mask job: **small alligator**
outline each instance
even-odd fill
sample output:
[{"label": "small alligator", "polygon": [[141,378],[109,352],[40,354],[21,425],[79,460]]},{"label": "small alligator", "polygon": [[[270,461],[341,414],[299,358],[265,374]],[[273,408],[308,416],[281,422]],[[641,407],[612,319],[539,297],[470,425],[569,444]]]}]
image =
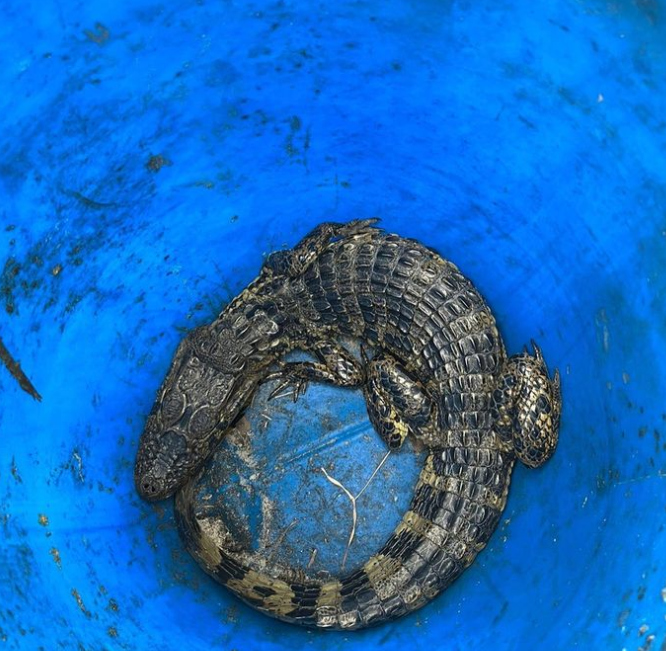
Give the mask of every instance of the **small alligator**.
[{"label": "small alligator", "polygon": [[[550,377],[539,348],[508,357],[494,319],[484,299],[457,267],[417,241],[386,233],[375,226],[376,220],[358,220],[345,223],[321,223],[292,249],[276,252],[267,257],[258,277],[227,306],[213,323],[193,330],[179,346],[141,437],[135,470],[136,489],[145,500],[162,500],[177,492],[176,517],[185,545],[206,571],[250,605],[267,614],[302,626],[347,629],[357,629],[390,621],[423,606],[455,580],[470,565],[492,536],[506,503],[512,469],[516,460],[537,468],[551,456],[557,444],[561,405],[559,373]],[[278,379],[275,395],[289,385],[298,396],[311,381],[363,389],[371,424],[390,448],[399,448],[409,435],[429,450],[408,510],[384,546],[361,567],[342,577],[323,579],[272,562],[253,568],[231,536],[212,535],[210,523],[197,517],[188,485],[263,382]],[[284,355],[295,348],[310,352],[317,361],[284,362]],[[360,359],[344,348],[342,338],[357,338],[366,346]]]}]

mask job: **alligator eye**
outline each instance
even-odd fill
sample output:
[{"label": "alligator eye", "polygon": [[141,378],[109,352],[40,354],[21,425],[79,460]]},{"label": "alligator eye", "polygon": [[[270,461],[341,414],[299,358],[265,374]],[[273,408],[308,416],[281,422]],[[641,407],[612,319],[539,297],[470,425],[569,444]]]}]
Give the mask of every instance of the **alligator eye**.
[{"label": "alligator eye", "polygon": [[191,417],[189,423],[189,429],[192,434],[196,436],[201,436],[210,432],[214,427],[216,425],[217,419],[212,409],[208,407],[202,407],[195,412]]}]

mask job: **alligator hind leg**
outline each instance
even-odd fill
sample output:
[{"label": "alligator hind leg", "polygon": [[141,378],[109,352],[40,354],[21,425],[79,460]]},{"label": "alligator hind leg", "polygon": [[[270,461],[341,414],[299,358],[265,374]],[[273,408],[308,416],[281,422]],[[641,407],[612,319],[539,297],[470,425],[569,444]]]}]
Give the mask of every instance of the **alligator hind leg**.
[{"label": "alligator hind leg", "polygon": [[494,428],[508,449],[512,449],[519,460],[529,467],[537,467],[543,464],[553,453],[557,444],[561,407],[560,378],[557,370],[551,379],[540,350],[533,341],[534,354],[530,355],[526,348],[524,352],[509,358],[493,392]]},{"label": "alligator hind leg", "polygon": [[377,432],[391,449],[399,448],[409,434],[428,445],[434,437],[434,404],[416,381],[410,377],[403,367],[393,359],[381,353],[365,363],[367,378],[364,391],[369,418]]},{"label": "alligator hind leg", "polygon": [[306,349],[310,351],[318,358],[319,362],[281,362],[277,371],[270,374],[265,380],[279,380],[278,384],[268,398],[272,399],[289,387],[293,387],[293,393],[294,401],[306,391],[309,382],[320,382],[343,387],[352,387],[360,385],[365,380],[365,371],[360,362],[340,344],[333,342],[321,341],[310,344]]}]

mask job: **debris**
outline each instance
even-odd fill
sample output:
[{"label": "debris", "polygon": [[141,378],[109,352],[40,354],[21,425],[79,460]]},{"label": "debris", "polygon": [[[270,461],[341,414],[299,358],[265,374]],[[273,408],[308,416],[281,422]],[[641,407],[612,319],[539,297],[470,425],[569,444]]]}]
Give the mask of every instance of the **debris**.
[{"label": "debris", "polygon": [[340,482],[329,475],[323,466],[321,470],[329,481],[334,485],[342,490],[349,499],[352,505],[352,525],[349,537],[341,565],[341,569],[344,569],[348,554],[349,549],[354,539],[356,530],[357,518],[356,499],[346,487]]},{"label": "debris", "polygon": [[58,549],[54,547],[50,549],[50,553],[52,557],[58,568],[58,569],[62,569],[62,566],[60,554]]},{"label": "debris", "polygon": [[15,457],[12,457],[12,461],[10,471],[12,476],[17,483],[23,483],[20,475],[15,461]]},{"label": "debris", "polygon": [[357,500],[360,496],[366,489],[379,471],[383,466],[387,460],[391,452],[390,448],[384,456],[369,478],[366,483],[356,496]]},{"label": "debris", "polygon": [[76,588],[72,588],[71,593],[75,599],[79,607],[83,614],[87,617],[91,616],[90,612],[87,610],[79,593]]},{"label": "debris", "polygon": [[161,155],[152,155],[148,160],[146,164],[146,168],[150,171],[155,173],[160,171],[163,167],[172,165],[172,162],[167,158]]},{"label": "debris", "polygon": [[20,387],[37,401],[41,401],[42,398],[23,371],[20,366],[19,362],[16,361],[8,351],[1,338],[0,339],[0,361],[2,361],[10,373],[17,381]]},{"label": "debris", "polygon": [[[365,484],[355,497],[341,482],[329,475],[325,468],[320,468],[327,480],[337,487],[340,488],[349,499],[352,506],[352,525],[346,548],[343,557],[341,564],[341,570],[344,569],[347,559],[349,550],[355,536],[357,521],[357,512],[356,501],[366,489],[381,468],[384,464],[390,453],[390,449],[375,469]],[[315,559],[311,556],[311,564]]]},{"label": "debris", "polygon": [[93,30],[85,30],[84,33],[88,39],[98,45],[102,45],[109,39],[110,35],[110,31],[106,26],[99,22],[95,24],[94,32]]}]

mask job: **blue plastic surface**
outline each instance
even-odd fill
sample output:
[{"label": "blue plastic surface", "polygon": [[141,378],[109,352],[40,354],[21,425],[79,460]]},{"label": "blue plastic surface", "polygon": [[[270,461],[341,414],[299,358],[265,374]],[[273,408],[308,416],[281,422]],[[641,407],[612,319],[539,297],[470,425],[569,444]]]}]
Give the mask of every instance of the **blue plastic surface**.
[{"label": "blue plastic surface", "polygon": [[[666,642],[666,436],[666,216],[666,31],[663,10],[656,2],[586,0],[542,3],[405,0],[325,3],[188,1],[181,3],[6,0],[0,8],[0,336],[44,399],[38,404],[0,366],[0,646],[5,649],[362,649],[381,644],[384,648],[499,649],[663,649]],[[564,408],[560,447],[543,470],[517,469],[503,522],[485,551],[457,583],[425,609],[393,624],[361,633],[321,634],[280,624],[247,609],[201,572],[180,546],[169,503],[147,506],[134,493],[132,467],[142,424],[183,331],[208,320],[255,275],[265,252],[294,243],[320,220],[379,215],[387,229],[421,239],[460,266],[488,298],[512,353],[534,337],[563,376]],[[344,542],[349,529],[349,506],[317,468],[329,464],[358,491],[384,453],[367,425],[360,397],[313,387],[292,414],[299,433],[292,443],[276,423],[262,453],[318,455],[308,480],[321,491]],[[395,458],[374,479],[360,508],[359,546],[382,538],[399,514],[401,502],[376,514],[384,494],[401,495],[416,471],[416,463]],[[270,489],[287,516],[317,530],[297,509],[307,461],[293,464]],[[318,427],[328,418],[325,441]]]}]

